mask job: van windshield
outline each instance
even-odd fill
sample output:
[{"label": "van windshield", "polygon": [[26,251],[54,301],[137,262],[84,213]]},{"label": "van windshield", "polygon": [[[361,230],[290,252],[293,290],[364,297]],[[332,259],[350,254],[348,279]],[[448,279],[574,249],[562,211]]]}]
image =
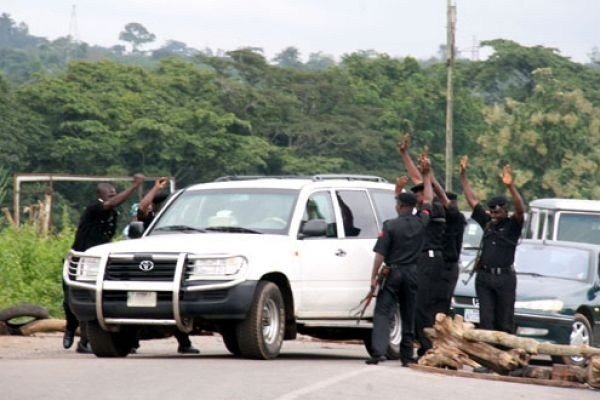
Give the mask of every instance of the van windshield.
[{"label": "van windshield", "polygon": [[557,240],[558,240],[596,244],[600,244],[600,214],[590,214],[576,213],[560,212],[558,223]]},{"label": "van windshield", "polygon": [[294,190],[266,189],[237,189],[202,190],[188,191],[180,196],[160,215],[159,219],[152,229],[150,235],[185,231],[187,233],[213,231],[231,233],[250,233],[287,234],[298,192]]}]

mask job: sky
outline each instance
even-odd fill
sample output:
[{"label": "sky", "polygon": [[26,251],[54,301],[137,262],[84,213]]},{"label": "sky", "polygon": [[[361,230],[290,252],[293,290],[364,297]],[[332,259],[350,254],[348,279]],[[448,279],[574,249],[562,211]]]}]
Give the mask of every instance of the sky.
[{"label": "sky", "polygon": [[[118,40],[119,33],[128,22],[139,22],[156,35],[156,42],[148,45],[144,49],[158,48],[168,40],[178,40],[193,48],[230,51],[242,47],[258,47],[263,49],[268,60],[290,45],[298,48],[304,60],[311,53],[321,52],[339,58],[344,54],[360,50],[372,50],[395,57],[411,56],[422,59],[438,55],[439,46],[446,42],[446,0],[69,0],[0,0],[0,13],[9,13],[14,21],[27,23],[31,34],[46,37],[52,40],[70,33],[72,9],[75,4],[77,38],[82,41],[107,47],[123,43]],[[456,46],[463,57],[483,59],[490,49],[477,49],[478,41],[501,38],[515,41],[524,46],[540,45],[558,49],[562,55],[582,63],[589,62],[589,55],[594,47],[600,48],[600,0],[452,0],[457,8]]]}]

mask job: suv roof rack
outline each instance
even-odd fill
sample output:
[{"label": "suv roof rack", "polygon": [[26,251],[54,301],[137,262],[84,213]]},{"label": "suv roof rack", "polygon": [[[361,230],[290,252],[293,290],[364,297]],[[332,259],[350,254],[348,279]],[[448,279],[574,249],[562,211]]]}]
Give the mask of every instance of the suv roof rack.
[{"label": "suv roof rack", "polygon": [[218,178],[214,180],[214,182],[237,181],[247,180],[264,179],[312,179],[312,176],[285,175],[230,175],[228,176],[223,176]]},{"label": "suv roof rack", "polygon": [[315,181],[334,179],[353,181],[355,180],[362,181],[384,182],[388,182],[386,179],[378,176],[369,175],[349,174],[318,174],[320,175],[315,175],[311,178]]},{"label": "suv roof rack", "polygon": [[367,181],[387,183],[388,181],[384,178],[378,176],[353,174],[319,174],[310,176],[294,175],[232,175],[219,177],[213,181],[215,182],[236,181],[262,179],[309,179],[314,181],[335,180],[333,179],[353,181]]}]

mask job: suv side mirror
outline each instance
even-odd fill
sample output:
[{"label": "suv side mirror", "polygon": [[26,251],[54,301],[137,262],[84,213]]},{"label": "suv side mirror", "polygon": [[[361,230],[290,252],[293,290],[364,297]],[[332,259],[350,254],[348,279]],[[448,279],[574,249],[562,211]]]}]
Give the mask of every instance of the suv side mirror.
[{"label": "suv side mirror", "polygon": [[304,223],[300,231],[300,238],[309,237],[315,237],[326,236],[327,232],[327,222],[323,219],[312,219],[314,220],[309,220]]},{"label": "suv side mirror", "polygon": [[139,221],[134,221],[129,224],[128,235],[130,239],[140,238],[143,234],[144,230],[143,222]]}]

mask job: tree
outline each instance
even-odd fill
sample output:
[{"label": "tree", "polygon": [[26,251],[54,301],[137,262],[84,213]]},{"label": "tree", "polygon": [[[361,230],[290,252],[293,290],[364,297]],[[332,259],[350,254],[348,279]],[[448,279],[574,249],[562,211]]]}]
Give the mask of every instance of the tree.
[{"label": "tree", "polygon": [[295,47],[287,47],[275,56],[273,60],[278,66],[285,68],[292,68],[301,69],[303,66],[302,62],[300,59],[300,54],[299,50]]},{"label": "tree", "polygon": [[132,48],[132,52],[138,53],[140,46],[154,41],[156,37],[153,33],[151,33],[140,23],[133,22],[127,24],[124,29],[119,35],[119,40],[131,43]]}]

